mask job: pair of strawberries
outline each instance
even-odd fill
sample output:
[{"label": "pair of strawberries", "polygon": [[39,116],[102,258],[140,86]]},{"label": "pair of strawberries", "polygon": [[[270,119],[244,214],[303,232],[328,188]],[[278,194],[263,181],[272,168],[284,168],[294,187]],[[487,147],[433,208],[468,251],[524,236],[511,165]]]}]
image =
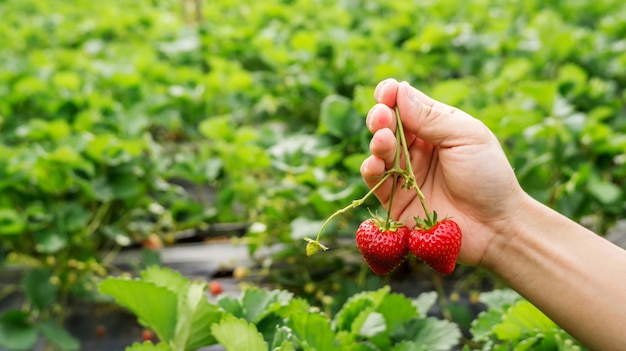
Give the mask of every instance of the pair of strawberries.
[{"label": "pair of strawberries", "polygon": [[356,234],[356,243],[362,255],[369,266],[376,274],[383,275],[389,273],[399,266],[406,258],[410,252],[437,272],[446,275],[452,273],[455,267],[456,259],[460,251],[462,235],[461,231],[457,223],[450,219],[436,221],[436,213],[434,220],[422,221],[418,219],[416,227],[412,229],[395,221],[386,221],[376,217],[368,219],[361,223]]}]

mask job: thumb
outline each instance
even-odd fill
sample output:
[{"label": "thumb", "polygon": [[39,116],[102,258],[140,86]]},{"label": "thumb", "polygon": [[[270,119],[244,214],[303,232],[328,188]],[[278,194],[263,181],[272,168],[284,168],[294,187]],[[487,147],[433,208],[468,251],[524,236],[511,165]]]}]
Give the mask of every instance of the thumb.
[{"label": "thumb", "polygon": [[396,99],[397,106],[403,123],[404,130],[431,144],[442,147],[451,147],[470,144],[478,144],[490,141],[494,137],[483,123],[457,108],[442,103],[431,98],[406,82],[400,82],[398,89]]}]

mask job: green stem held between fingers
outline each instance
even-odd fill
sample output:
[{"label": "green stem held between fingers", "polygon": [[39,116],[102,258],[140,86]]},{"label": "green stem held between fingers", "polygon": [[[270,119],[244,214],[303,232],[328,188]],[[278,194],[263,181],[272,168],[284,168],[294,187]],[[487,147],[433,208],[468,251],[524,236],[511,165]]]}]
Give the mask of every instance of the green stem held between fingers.
[{"label": "green stem held between fingers", "polygon": [[425,197],[417,184],[412,167],[410,160],[410,156],[406,139],[404,132],[400,114],[397,105],[395,109],[396,113],[397,127],[397,132],[399,133],[401,144],[405,155],[406,181],[406,188],[413,188],[417,194],[421,204],[424,211],[424,214],[427,220],[431,221],[431,215],[426,206],[425,201]]},{"label": "green stem held between fingers", "polygon": [[[394,196],[396,187],[398,182],[399,172],[393,172],[393,176],[392,189],[387,207],[387,211],[385,223],[385,230],[388,230],[390,226],[392,221],[391,214],[391,210]],[[401,144],[400,139],[396,137],[396,147],[394,159],[394,165],[393,170],[401,170],[400,161],[401,154],[400,145]],[[398,131],[398,127],[396,128],[396,135]]]}]

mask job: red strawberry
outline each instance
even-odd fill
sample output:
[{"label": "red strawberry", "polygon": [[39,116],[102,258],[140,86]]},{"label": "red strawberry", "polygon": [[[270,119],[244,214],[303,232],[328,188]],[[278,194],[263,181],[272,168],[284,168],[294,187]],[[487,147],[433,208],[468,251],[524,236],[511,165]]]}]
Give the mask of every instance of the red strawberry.
[{"label": "red strawberry", "polygon": [[449,219],[445,219],[435,223],[431,226],[422,221],[418,220],[418,227],[410,231],[408,242],[408,247],[411,253],[426,263],[436,272],[446,275],[452,273],[455,267],[456,259],[459,253],[461,245],[462,233],[457,223]]},{"label": "red strawberry", "polygon": [[404,261],[408,254],[407,242],[410,229],[407,227],[396,222],[391,222],[386,225],[384,220],[377,218],[372,218],[362,222],[357,230],[356,237],[356,243],[362,255],[369,266],[376,274],[383,275],[391,272]]},{"label": "red strawberry", "polygon": [[220,282],[216,280],[211,280],[208,284],[208,286],[209,290],[212,295],[216,296],[222,293],[224,291]]}]

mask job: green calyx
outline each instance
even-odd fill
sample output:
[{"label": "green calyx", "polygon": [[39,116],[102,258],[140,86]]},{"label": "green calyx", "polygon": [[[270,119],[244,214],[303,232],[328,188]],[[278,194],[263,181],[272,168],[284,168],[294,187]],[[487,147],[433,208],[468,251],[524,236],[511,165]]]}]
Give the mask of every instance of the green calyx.
[{"label": "green calyx", "polygon": [[416,223],[416,228],[427,230],[429,230],[437,224],[437,213],[438,212],[434,211],[430,215],[427,211],[426,214],[426,218],[414,217],[414,219]]},{"label": "green calyx", "polygon": [[370,212],[371,218],[371,220],[377,228],[378,228],[382,231],[389,231],[396,232],[399,227],[403,226],[403,223],[397,221],[387,216],[387,218],[383,218],[377,215]]}]

